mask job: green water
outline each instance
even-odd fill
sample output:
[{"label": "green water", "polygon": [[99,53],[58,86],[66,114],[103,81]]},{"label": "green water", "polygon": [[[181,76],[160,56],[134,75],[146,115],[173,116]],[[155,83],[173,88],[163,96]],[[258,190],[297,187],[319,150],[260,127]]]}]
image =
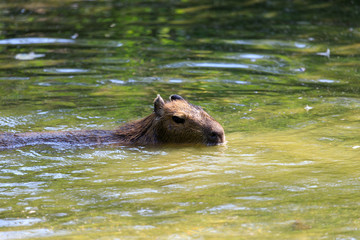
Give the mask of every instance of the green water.
[{"label": "green water", "polygon": [[194,104],[200,105],[224,126],[228,143],[224,146],[208,147],[122,147],[70,148],[66,146],[36,146],[0,152],[0,239],[282,239],[360,239],[360,83],[359,79],[360,41],[360,5],[354,1],[203,1],[136,1],[73,1],[27,1],[14,0],[0,2],[0,131],[12,132],[93,129],[113,129],[122,123],[148,115],[152,110],[152,102],[158,93],[167,98],[171,94],[180,94]]}]

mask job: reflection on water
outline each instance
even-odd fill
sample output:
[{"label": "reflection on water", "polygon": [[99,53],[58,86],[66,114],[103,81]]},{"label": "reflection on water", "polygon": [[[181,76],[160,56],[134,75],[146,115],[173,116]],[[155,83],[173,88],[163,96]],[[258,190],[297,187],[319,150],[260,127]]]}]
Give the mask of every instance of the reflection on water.
[{"label": "reflection on water", "polygon": [[6,39],[0,40],[0,45],[28,45],[49,44],[59,45],[66,44],[72,44],[86,46],[92,46],[96,47],[96,46],[117,47],[121,47],[123,44],[119,42],[112,41],[94,40],[75,40],[71,39],[51,38],[35,38],[32,37],[28,38],[16,38]]},{"label": "reflection on water", "polygon": [[66,39],[47,38],[13,38],[11,39],[6,39],[0,40],[0,44],[3,45],[14,45],[33,44],[44,44],[63,43],[68,44],[76,42],[74,40]]},{"label": "reflection on water", "polygon": [[64,2],[54,1],[16,1],[0,4],[0,93],[0,131],[12,132],[93,129],[113,129],[127,121],[145,116],[151,112],[153,99],[158,93],[167,98],[171,94],[179,94],[205,109],[225,127],[227,145],[212,147],[190,146],[140,147],[106,146],[100,147],[32,146],[0,152],[0,239],[127,239],[208,239],[318,239],[322,238],[353,239],[358,238],[360,129],[358,68],[359,38],[358,4],[353,3],[310,1],[199,1],[195,2],[179,1],[69,1]]}]

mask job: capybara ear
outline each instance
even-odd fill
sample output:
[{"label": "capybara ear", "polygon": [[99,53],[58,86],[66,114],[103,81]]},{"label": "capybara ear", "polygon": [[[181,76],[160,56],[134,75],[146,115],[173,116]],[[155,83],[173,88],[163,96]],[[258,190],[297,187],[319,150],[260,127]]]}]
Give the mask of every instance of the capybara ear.
[{"label": "capybara ear", "polygon": [[175,94],[173,95],[172,95],[169,97],[170,101],[179,100],[185,100],[180,96]]},{"label": "capybara ear", "polygon": [[157,116],[162,116],[164,113],[163,107],[165,104],[165,103],[161,96],[158,94],[154,101],[154,111]]}]

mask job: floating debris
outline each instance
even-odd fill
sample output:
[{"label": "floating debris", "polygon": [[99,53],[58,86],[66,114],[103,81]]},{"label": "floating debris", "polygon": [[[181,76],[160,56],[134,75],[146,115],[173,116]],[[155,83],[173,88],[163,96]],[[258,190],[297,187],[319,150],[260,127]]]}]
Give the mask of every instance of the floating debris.
[{"label": "floating debris", "polygon": [[304,108],[307,112],[312,109],[314,108],[308,105],[307,104],[305,108]]},{"label": "floating debris", "polygon": [[32,60],[38,58],[44,57],[46,55],[44,54],[36,54],[33,52],[29,52],[31,53],[24,53],[16,54],[15,59],[20,60]]},{"label": "floating debris", "polygon": [[323,56],[330,58],[330,50],[328,47],[326,52],[322,52],[316,53],[316,55]]},{"label": "floating debris", "polygon": [[72,39],[77,39],[79,35],[80,34],[76,33],[72,35],[71,38]]},{"label": "floating debris", "polygon": [[306,70],[306,68],[305,67],[301,67],[295,70],[296,71],[301,72],[305,72]]}]

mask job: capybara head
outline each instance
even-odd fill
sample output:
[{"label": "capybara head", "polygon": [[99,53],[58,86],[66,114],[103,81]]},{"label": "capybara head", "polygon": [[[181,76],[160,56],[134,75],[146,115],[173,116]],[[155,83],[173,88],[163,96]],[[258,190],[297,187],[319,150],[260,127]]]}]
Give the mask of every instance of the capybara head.
[{"label": "capybara head", "polygon": [[156,122],[157,133],[158,141],[166,143],[202,143],[208,145],[217,145],[225,142],[225,135],[223,127],[214,119],[200,107],[189,103],[179,95],[170,95],[170,101],[165,102],[159,94],[154,101],[155,122]]}]

